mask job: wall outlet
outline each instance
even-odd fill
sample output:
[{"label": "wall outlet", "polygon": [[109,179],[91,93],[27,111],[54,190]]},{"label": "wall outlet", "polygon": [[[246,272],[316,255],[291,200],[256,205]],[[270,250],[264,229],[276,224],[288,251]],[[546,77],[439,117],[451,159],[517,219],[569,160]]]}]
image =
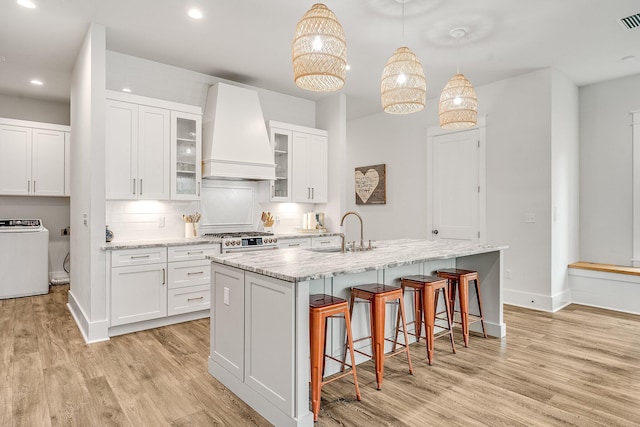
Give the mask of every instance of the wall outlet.
[{"label": "wall outlet", "polygon": [[230,295],[230,291],[229,288],[225,287],[223,289],[223,301],[226,306],[230,305],[229,299]]},{"label": "wall outlet", "polygon": [[505,276],[505,278],[508,279],[512,279],[512,270],[510,269],[506,269],[504,270]]},{"label": "wall outlet", "polygon": [[163,216],[158,216],[157,219],[157,227],[161,228],[165,227],[165,217]]},{"label": "wall outlet", "polygon": [[525,213],[524,216],[524,222],[527,223],[536,223],[536,214],[534,213]]}]

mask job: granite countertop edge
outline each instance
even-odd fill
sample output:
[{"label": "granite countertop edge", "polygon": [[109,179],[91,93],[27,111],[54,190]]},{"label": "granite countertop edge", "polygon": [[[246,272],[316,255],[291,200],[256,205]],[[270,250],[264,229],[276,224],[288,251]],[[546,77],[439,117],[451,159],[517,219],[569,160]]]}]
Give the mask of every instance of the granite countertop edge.
[{"label": "granite countertop edge", "polygon": [[[299,272],[295,274],[287,274],[282,268],[264,267],[252,262],[251,257],[245,257],[240,254],[214,255],[208,256],[211,261],[216,263],[289,282],[299,282],[359,273],[433,261],[475,255],[503,250],[509,247],[505,245],[473,245],[473,244],[453,252],[443,248],[441,254],[434,254],[427,256],[418,256],[390,261],[374,262],[364,265],[356,258],[361,254],[365,254],[370,252],[357,253],[321,253],[306,249],[286,249],[269,254],[262,253],[258,256],[276,256],[286,251],[305,251],[312,254],[318,260],[326,260],[328,264],[332,264],[331,260],[338,260],[334,257],[356,257],[352,266],[328,267],[321,271],[305,272]],[[384,253],[385,249],[391,252],[394,248],[393,244],[376,248],[371,254]],[[405,244],[419,245],[421,241],[408,239],[401,242]],[[311,260],[307,257],[300,262],[309,264]],[[384,245],[384,241],[379,242]]]},{"label": "granite countertop edge", "polygon": [[117,241],[105,243],[100,249],[107,251],[111,250],[134,249],[146,248],[163,247],[198,245],[209,244],[221,244],[221,238],[205,238],[199,237],[197,238],[181,238],[169,239],[147,240]]}]

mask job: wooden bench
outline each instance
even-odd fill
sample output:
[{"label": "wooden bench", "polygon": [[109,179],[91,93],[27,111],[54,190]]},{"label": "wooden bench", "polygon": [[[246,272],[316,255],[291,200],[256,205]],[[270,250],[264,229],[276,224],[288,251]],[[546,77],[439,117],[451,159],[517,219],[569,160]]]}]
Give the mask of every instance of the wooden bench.
[{"label": "wooden bench", "polygon": [[572,302],[578,304],[598,307],[635,314],[640,314],[640,268],[607,264],[586,262],[577,262],[568,265],[568,279]]}]

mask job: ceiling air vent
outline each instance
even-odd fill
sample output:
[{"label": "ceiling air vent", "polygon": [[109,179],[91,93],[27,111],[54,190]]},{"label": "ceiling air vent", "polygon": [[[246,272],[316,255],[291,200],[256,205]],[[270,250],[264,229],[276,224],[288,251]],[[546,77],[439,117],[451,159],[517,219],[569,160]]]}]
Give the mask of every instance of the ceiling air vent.
[{"label": "ceiling air vent", "polygon": [[623,18],[620,18],[618,21],[622,27],[626,29],[627,30],[635,29],[640,27],[640,13]]}]

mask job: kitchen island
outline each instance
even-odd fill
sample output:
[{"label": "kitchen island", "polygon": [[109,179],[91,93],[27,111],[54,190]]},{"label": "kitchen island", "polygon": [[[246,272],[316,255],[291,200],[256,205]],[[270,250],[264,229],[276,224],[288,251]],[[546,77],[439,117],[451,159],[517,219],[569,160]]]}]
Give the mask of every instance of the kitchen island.
[{"label": "kitchen island", "polygon": [[[292,249],[229,254],[212,256],[211,295],[212,306],[209,372],[262,415],[277,426],[313,426],[313,415],[309,408],[309,324],[308,301],[310,294],[325,293],[348,299],[350,286],[375,282],[398,285],[402,276],[417,274],[432,274],[437,269],[454,267],[478,270],[481,283],[486,330],[489,335],[501,337],[506,335],[502,305],[502,250],[507,247],[454,242],[405,239],[377,242],[373,250],[342,253],[333,249]],[[328,329],[327,352],[336,355],[342,354],[344,342],[344,323],[337,321]],[[354,309],[352,321],[354,337],[366,336],[369,321],[365,306]],[[388,306],[386,337],[393,336],[395,321],[395,307]],[[340,367],[334,361],[325,368],[326,375],[336,372]],[[477,308],[471,300],[469,309],[472,314]],[[361,341],[362,347],[367,352],[368,341]],[[369,360],[360,354],[357,363]]]}]

